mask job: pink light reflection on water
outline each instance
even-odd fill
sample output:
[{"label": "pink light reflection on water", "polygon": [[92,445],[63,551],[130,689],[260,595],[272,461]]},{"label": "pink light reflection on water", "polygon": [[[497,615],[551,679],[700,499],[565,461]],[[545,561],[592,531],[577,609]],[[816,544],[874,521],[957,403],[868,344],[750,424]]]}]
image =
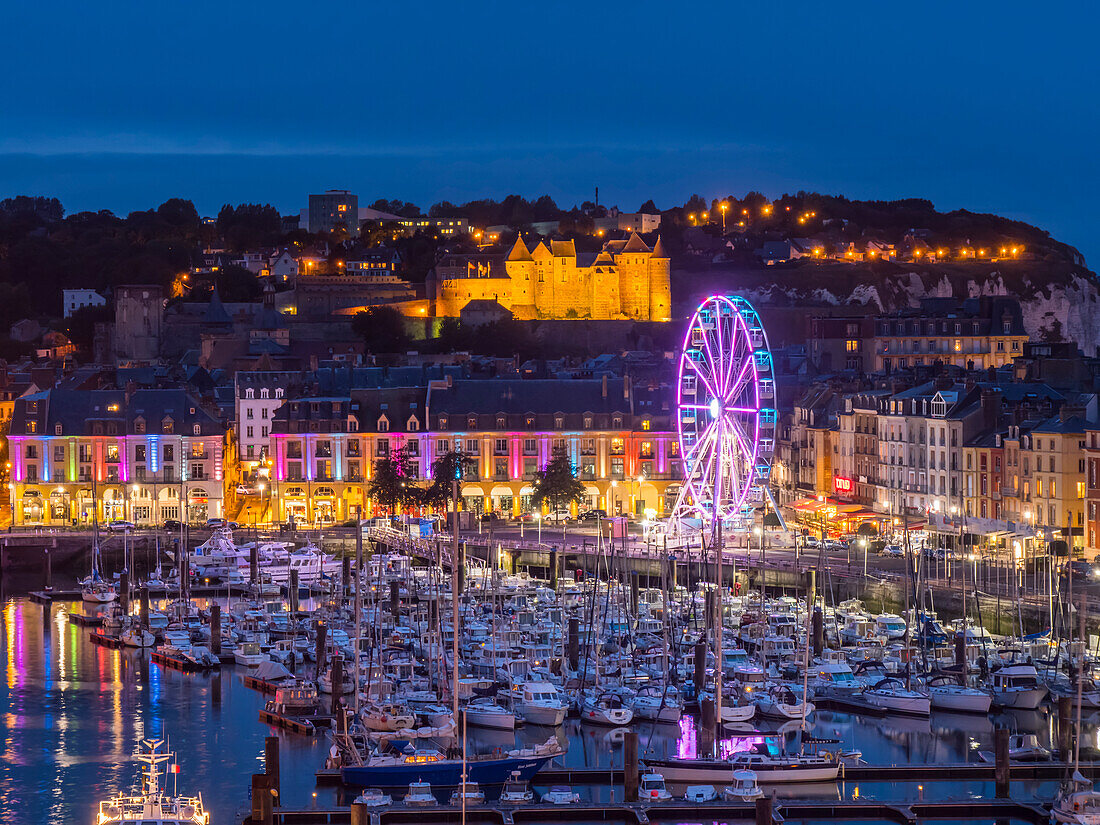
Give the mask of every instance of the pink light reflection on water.
[{"label": "pink light reflection on water", "polygon": [[[696,717],[684,714],[679,721],[680,735],[676,742],[675,751],[676,758],[693,759],[701,757],[698,751],[702,730],[697,726]],[[735,753],[749,751],[757,744],[765,743],[765,737],[761,735],[735,736],[724,738],[718,740],[718,755],[724,759]],[[702,754],[704,759],[710,754]]]}]

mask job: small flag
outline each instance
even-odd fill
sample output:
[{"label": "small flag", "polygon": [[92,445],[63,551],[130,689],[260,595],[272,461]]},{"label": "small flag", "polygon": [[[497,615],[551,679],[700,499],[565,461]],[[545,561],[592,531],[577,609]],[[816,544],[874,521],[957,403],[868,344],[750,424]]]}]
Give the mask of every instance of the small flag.
[{"label": "small flag", "polygon": [[177,762],[170,765],[170,773],[175,774],[180,774],[180,766]]}]

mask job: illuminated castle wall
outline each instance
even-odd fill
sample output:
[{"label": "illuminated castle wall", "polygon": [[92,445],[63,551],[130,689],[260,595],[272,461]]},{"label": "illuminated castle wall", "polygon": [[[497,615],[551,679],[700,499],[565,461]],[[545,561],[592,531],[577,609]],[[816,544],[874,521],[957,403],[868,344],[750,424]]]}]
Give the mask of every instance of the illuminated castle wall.
[{"label": "illuminated castle wall", "polygon": [[664,322],[670,320],[670,262],[658,238],[652,249],[635,233],[627,240],[608,241],[599,253],[578,255],[573,241],[540,242],[530,251],[520,237],[506,256],[448,256],[437,265],[432,298],[437,316],[458,316],[465,305],[474,300],[495,300],[520,319],[546,318],[550,319],[583,318],[602,320],[631,319]]}]

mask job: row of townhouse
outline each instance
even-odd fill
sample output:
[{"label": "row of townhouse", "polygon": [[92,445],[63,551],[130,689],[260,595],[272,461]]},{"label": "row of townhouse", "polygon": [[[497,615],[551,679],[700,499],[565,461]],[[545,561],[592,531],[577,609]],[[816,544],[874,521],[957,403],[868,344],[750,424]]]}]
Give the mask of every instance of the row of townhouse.
[{"label": "row of townhouse", "polygon": [[[945,539],[962,531],[982,534],[987,541],[1038,551],[1051,539],[1063,538],[1079,549],[1097,549],[1100,525],[1094,517],[1100,503],[1100,481],[1093,496],[1085,472],[1100,473],[1100,438],[1095,395],[1064,395],[1042,384],[1007,384],[955,383],[940,381],[900,390],[862,390],[841,395],[818,388],[807,393],[798,403],[778,452],[780,463],[775,472],[781,501],[791,504],[816,500],[831,503],[838,527],[852,527],[846,513],[884,524],[903,516]],[[1086,443],[1096,443],[1096,466],[1091,468]],[[793,459],[799,467],[782,466]]]},{"label": "row of townhouse", "polygon": [[9,515],[12,524],[68,526],[124,519],[146,524],[184,518],[194,522],[223,516],[223,469],[225,465],[226,430],[222,423],[183,389],[122,391],[52,389],[22,396],[15,402],[9,435]]},{"label": "row of townhouse", "polygon": [[676,499],[680,482],[679,443],[671,428],[667,391],[633,388],[629,380],[450,380],[431,381],[427,387],[380,387],[352,390],[346,395],[290,398],[273,416],[268,471],[270,477],[268,519],[282,521],[293,518],[312,523],[370,516],[374,510],[366,492],[375,461],[402,450],[410,462],[409,484],[430,478],[433,461],[449,451],[461,451],[471,459],[461,490],[465,509],[478,513],[493,512],[512,518],[533,509],[533,477],[558,450],[568,453],[586,490],[585,506],[638,515],[664,513]]}]

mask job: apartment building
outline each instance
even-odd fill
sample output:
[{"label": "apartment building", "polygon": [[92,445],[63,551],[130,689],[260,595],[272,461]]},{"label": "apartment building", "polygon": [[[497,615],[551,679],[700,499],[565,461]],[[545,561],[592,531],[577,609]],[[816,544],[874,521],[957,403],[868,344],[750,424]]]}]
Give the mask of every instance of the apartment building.
[{"label": "apartment building", "polygon": [[16,399],[10,436],[12,522],[17,525],[73,525],[122,519],[145,525],[181,518],[196,522],[223,515],[223,453],[225,427],[184,390],[49,390]]}]

